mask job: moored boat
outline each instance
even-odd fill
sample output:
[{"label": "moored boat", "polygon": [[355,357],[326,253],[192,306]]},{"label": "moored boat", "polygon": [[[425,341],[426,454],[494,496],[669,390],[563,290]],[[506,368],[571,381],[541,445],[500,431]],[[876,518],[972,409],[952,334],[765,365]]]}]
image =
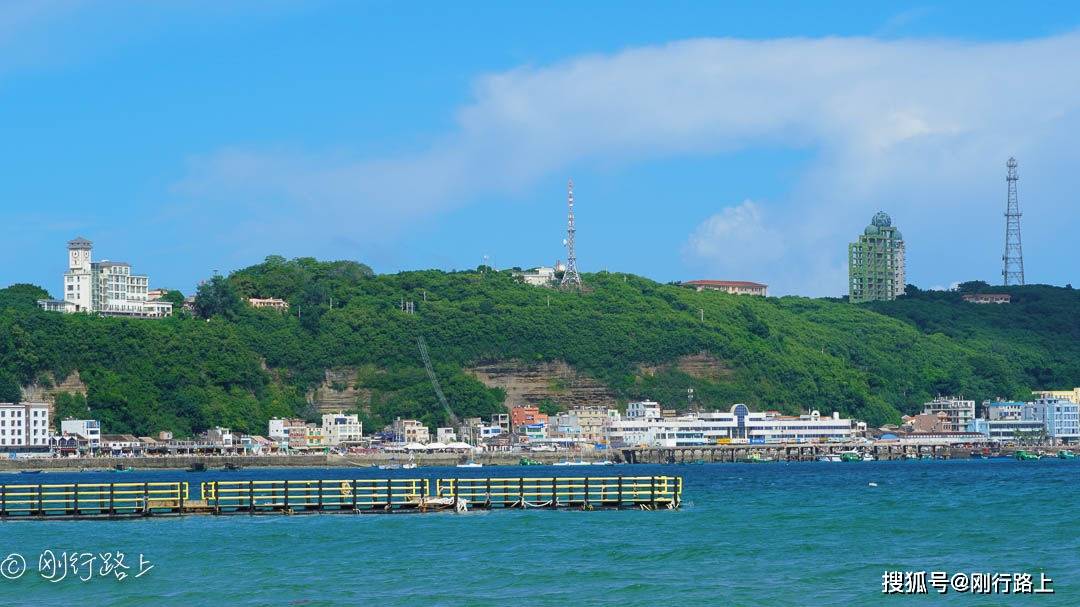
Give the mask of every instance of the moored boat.
[{"label": "moored boat", "polygon": [[1038,460],[1042,457],[1036,453],[1023,450],[1017,450],[1014,455],[1015,459],[1022,461],[1034,460]]},{"label": "moored boat", "polygon": [[1072,459],[1076,458],[1076,454],[1074,452],[1067,450],[1059,450],[1056,456],[1060,459]]}]

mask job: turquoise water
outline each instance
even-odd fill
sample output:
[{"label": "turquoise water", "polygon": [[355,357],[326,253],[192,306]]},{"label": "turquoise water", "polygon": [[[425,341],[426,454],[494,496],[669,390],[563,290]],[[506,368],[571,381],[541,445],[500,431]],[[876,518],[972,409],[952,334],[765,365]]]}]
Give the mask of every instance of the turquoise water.
[{"label": "turquoise water", "polygon": [[[593,475],[678,474],[685,478],[684,508],[676,512],[606,511],[503,511],[429,515],[208,516],[112,521],[0,522],[0,559],[13,552],[26,557],[31,570],[15,581],[0,579],[0,605],[568,605],[849,605],[902,604],[969,605],[1080,605],[1080,540],[1077,535],[1079,461],[972,460],[841,463],[730,464],[587,469]],[[244,470],[239,472],[0,475],[2,483],[40,482],[237,479],[580,475],[586,468],[500,467],[479,469],[361,470]],[[942,595],[896,597],[881,595],[881,577],[885,570],[1047,573],[1054,581],[1055,595],[1003,596]],[[36,573],[38,555],[45,550],[87,552],[123,551],[134,573],[141,552],[155,567],[141,578],[48,582]]]}]

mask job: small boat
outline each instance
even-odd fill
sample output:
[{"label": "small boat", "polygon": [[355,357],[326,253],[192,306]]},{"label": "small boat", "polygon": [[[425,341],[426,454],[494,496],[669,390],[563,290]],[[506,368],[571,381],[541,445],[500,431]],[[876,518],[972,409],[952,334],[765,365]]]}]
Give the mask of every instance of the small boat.
[{"label": "small boat", "polygon": [[201,462],[193,462],[187,469],[188,472],[202,472],[206,471],[206,467],[205,463]]},{"label": "small boat", "polygon": [[43,472],[43,470],[22,470],[21,469],[20,474],[39,474]]},{"label": "small boat", "polygon": [[874,455],[870,453],[863,453],[861,459],[863,461],[875,461],[876,459]]},{"label": "small boat", "polygon": [[763,457],[760,453],[755,451],[750,453],[744,458],[740,460],[740,463],[767,463],[773,461],[771,458]]},{"label": "small boat", "polygon": [[518,464],[519,466],[523,466],[544,465],[540,461],[532,459],[528,457],[520,457]]},{"label": "small boat", "polygon": [[130,466],[126,466],[122,464],[117,464],[110,470],[113,472],[130,472],[134,470],[134,468]]},{"label": "small boat", "polygon": [[592,465],[588,462],[579,460],[577,461],[569,461],[565,460],[552,464],[555,466],[585,466]]},{"label": "small boat", "polygon": [[843,451],[839,453],[842,462],[853,462],[864,461],[863,455],[856,450],[851,450],[849,451]]},{"label": "small boat", "polygon": [[[595,461],[591,463],[591,465],[596,466],[607,466],[614,465],[614,462],[609,460],[602,460],[600,461]],[[695,462],[688,462],[691,463],[697,463]]]},{"label": "small boat", "polygon": [[839,462],[843,461],[840,455],[834,454],[825,454],[818,457],[816,461],[823,462]]},{"label": "small boat", "polygon": [[1036,453],[1023,450],[1019,450],[1014,453],[1014,458],[1020,461],[1038,460],[1042,457]]},{"label": "small boat", "polygon": [[457,464],[456,467],[461,468],[476,468],[483,467],[483,464],[471,460],[461,464]]},{"label": "small boat", "polygon": [[383,464],[378,465],[378,469],[383,470],[395,470],[402,469],[402,464],[395,461],[390,461],[389,463]]},{"label": "small boat", "polygon": [[244,468],[240,465],[235,463],[225,463],[223,470],[233,471],[241,470]]},{"label": "small boat", "polygon": [[1076,458],[1076,454],[1074,452],[1067,450],[1059,450],[1056,456],[1060,459],[1072,459]]},{"label": "small boat", "polygon": [[401,465],[401,469],[413,469],[417,468],[418,465],[414,462],[409,462]]}]

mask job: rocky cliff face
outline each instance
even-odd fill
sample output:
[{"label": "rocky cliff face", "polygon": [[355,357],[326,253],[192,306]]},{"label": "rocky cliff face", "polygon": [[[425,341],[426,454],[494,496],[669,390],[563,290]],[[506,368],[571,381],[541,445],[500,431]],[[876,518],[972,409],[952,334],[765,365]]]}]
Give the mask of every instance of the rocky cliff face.
[{"label": "rocky cliff face", "polygon": [[55,418],[55,400],[57,395],[61,393],[69,393],[86,395],[87,389],[76,369],[69,376],[58,382],[49,374],[48,381],[40,383],[36,382],[22,388],[23,400],[27,402],[44,402],[49,404],[49,415],[53,426],[59,426],[58,422]]},{"label": "rocky cliff face", "polygon": [[713,381],[722,381],[730,377],[734,373],[722,360],[707,352],[701,352],[697,354],[683,356],[668,364],[651,366],[639,366],[639,372],[644,375],[653,375],[672,370],[676,370],[697,379]]},{"label": "rocky cliff face", "polygon": [[612,407],[616,406],[616,397],[606,386],[591,378],[581,375],[568,365],[562,362],[537,363],[533,364],[512,360],[476,366],[465,370],[487,386],[501,388],[506,391],[507,397],[505,403],[508,408],[518,405],[538,405],[547,398],[566,407],[581,405],[598,405]]},{"label": "rocky cliff face", "polygon": [[326,370],[324,381],[316,388],[308,393],[307,400],[314,412],[320,415],[324,413],[348,412],[355,409],[358,402],[369,402],[371,397],[370,390],[356,388],[358,369],[350,367],[336,369]]}]

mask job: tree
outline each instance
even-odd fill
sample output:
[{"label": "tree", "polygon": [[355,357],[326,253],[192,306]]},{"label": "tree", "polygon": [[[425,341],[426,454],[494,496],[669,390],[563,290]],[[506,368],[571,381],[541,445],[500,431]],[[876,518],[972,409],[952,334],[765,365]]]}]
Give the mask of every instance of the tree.
[{"label": "tree", "polygon": [[0,373],[0,402],[11,403],[17,403],[22,401],[22,393],[20,385],[12,375],[8,373]]},{"label": "tree", "polygon": [[183,307],[185,297],[183,293],[177,290],[169,290],[160,298],[164,301],[167,301],[173,304],[174,313]]},{"label": "tree", "polygon": [[215,276],[209,281],[205,282],[199,286],[194,303],[195,314],[201,318],[207,319],[217,316],[221,316],[228,320],[235,320],[242,310],[242,302],[229,281],[220,276]]}]

